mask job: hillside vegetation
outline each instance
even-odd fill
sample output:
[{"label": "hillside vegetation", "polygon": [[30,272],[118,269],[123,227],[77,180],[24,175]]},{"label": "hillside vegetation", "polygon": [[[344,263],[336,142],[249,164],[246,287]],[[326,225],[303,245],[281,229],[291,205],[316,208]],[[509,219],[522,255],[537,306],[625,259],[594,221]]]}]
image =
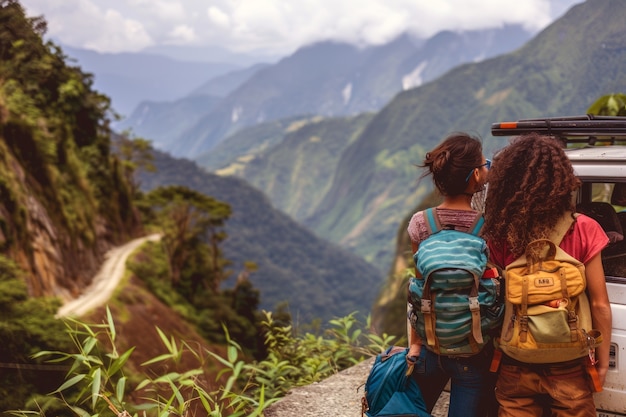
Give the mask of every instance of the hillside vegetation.
[{"label": "hillside vegetation", "polygon": [[109,98],[93,91],[91,76],[67,64],[60,49],[41,40],[47,24],[40,18],[26,18],[17,3],[4,1],[0,11],[0,167],[0,249],[4,255],[13,258],[26,273],[25,278],[31,295],[75,295],[87,284],[107,249],[141,231],[141,225],[132,203],[131,189],[122,164],[111,152],[108,132],[109,114]]},{"label": "hillside vegetation", "polygon": [[[62,302],[77,297],[90,283],[108,250],[150,230],[163,233],[162,243],[144,249],[141,256],[134,259],[132,270],[138,287],[153,294],[149,298],[127,290],[118,310],[123,322],[134,322],[151,311],[160,311],[146,322],[151,326],[161,324],[164,330],[195,341],[208,349],[227,344],[223,323],[231,323],[230,338],[238,341],[247,356],[264,355],[258,305],[259,293],[245,278],[226,290],[220,288],[228,261],[222,255],[220,244],[225,237],[223,226],[231,212],[227,204],[183,187],[158,188],[146,194],[141,193],[133,176],[137,169],[151,170],[147,142],[112,135],[109,125],[111,115],[108,98],[93,90],[92,77],[67,63],[63,51],[51,42],[43,42],[46,25],[44,18],[28,18],[18,1],[0,1],[0,294],[0,337],[3,342],[0,359],[0,411],[21,407],[30,399],[58,388],[69,368],[66,362],[47,366],[41,356],[32,356],[42,350],[76,352],[86,346],[72,347],[70,338],[64,339],[66,323],[54,317]],[[140,332],[130,330],[120,338],[131,346],[145,347],[150,339]],[[71,389],[64,398],[69,402],[78,393]],[[141,364],[134,362],[131,367],[137,370]]]}]

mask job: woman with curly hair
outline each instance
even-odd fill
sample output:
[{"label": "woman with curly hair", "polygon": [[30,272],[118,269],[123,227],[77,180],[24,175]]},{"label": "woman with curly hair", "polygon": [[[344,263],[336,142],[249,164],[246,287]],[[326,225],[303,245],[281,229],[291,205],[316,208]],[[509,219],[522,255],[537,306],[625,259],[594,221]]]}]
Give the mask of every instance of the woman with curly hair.
[{"label": "woman with curly hair", "polygon": [[[488,371],[493,351],[492,341],[478,353],[461,357],[441,355],[431,349],[416,330],[417,323],[409,320],[409,357],[417,358],[413,374],[423,394],[427,409],[431,411],[449,379],[451,383],[450,400],[448,416],[465,417],[483,416],[487,414],[487,409],[496,403],[493,397],[494,375]],[[472,208],[472,198],[474,194],[484,189],[491,161],[484,158],[481,141],[465,133],[453,133],[426,155],[421,167],[425,168],[423,176],[431,175],[435,186],[443,197],[443,202],[433,210],[441,225],[446,227],[465,232],[469,232],[481,217],[482,213]],[[412,253],[416,253],[419,246],[429,235],[425,211],[417,211],[407,224],[412,246]]]},{"label": "woman with curly hair", "polygon": [[[525,252],[527,244],[536,239],[549,238],[561,219],[570,215],[572,224],[558,246],[585,265],[587,288],[592,314],[593,326],[604,335],[604,341],[596,350],[597,363],[596,367],[600,383],[604,383],[609,363],[609,352],[612,318],[600,253],[608,243],[608,237],[596,221],[582,214],[574,216],[575,208],[574,193],[581,185],[558,139],[533,133],[517,137],[494,157],[494,165],[489,174],[489,188],[486,199],[484,235],[488,242],[491,261],[503,269]],[[591,388],[585,369],[585,358],[554,364],[525,364],[503,354],[496,386],[496,397],[500,405],[499,416],[541,416],[545,409],[549,409],[552,416],[595,416],[596,412]]]}]

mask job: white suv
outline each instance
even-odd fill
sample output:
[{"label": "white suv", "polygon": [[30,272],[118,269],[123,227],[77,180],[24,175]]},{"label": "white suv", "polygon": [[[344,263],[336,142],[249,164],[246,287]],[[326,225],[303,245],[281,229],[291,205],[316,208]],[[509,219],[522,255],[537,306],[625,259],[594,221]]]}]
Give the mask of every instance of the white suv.
[{"label": "white suv", "polygon": [[615,144],[626,143],[626,117],[608,117],[587,115],[570,117],[535,119],[525,119],[509,123],[496,123],[492,125],[492,135],[497,136],[511,136],[533,131],[562,138],[567,147],[566,152],[572,162],[576,175],[584,182],[576,198],[578,211],[596,219],[602,226],[609,237],[611,242],[602,254],[608,292],[611,303],[613,320],[609,369],[603,391],[595,394],[598,417],[611,417],[626,416],[626,155],[626,146]]}]

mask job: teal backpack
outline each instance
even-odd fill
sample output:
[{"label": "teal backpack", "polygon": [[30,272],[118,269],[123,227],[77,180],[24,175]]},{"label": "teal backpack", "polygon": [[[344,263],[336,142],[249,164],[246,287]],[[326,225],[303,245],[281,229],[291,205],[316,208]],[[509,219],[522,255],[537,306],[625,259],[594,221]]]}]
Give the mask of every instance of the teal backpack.
[{"label": "teal backpack", "polygon": [[500,281],[500,271],[494,267],[488,266],[488,249],[485,241],[478,235],[484,222],[483,216],[477,216],[476,220],[468,232],[460,231],[447,227],[442,227],[434,208],[428,208],[424,213],[429,236],[421,242],[417,251],[414,255],[417,276],[409,279],[409,320],[429,350],[442,355],[470,355],[478,352],[491,340],[492,334],[501,324],[504,310]]},{"label": "teal backpack", "polygon": [[417,383],[410,375],[412,369],[405,360],[409,348],[397,346],[392,346],[377,356],[368,376],[365,386],[365,393],[362,399],[362,416],[373,417],[432,417],[427,411],[421,391]]}]

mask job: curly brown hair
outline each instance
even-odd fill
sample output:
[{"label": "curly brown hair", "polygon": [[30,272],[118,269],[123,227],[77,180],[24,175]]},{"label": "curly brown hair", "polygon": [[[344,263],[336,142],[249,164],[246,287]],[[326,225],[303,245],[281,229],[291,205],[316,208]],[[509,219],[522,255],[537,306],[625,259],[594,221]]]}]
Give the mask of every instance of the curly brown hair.
[{"label": "curly brown hair", "polygon": [[496,244],[506,242],[513,255],[520,256],[525,250],[527,244],[533,240],[541,238],[547,238],[565,212],[575,210],[575,204],[571,194],[580,187],[581,183],[574,173],[572,166],[563,149],[560,141],[553,137],[532,133],[513,138],[510,144],[495,155],[492,167],[488,175],[488,189],[485,205],[485,223],[482,235]]},{"label": "curly brown hair", "polygon": [[482,144],[480,140],[464,132],[456,132],[447,137],[436,147],[431,151],[426,154],[423,163],[420,167],[427,168],[422,177],[431,174],[435,185],[442,195],[447,196],[453,196],[462,194],[467,186],[466,178],[471,170],[481,165],[483,156],[482,151]]}]

